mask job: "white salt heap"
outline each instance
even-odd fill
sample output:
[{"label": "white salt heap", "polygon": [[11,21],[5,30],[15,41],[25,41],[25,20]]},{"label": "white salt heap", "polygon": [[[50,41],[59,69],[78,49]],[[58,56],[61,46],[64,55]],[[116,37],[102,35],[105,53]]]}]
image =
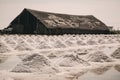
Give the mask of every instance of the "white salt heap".
[{"label": "white salt heap", "polygon": [[120,71],[120,64],[118,64],[113,67],[116,69],[119,73]]},{"label": "white salt heap", "polygon": [[84,65],[88,66],[90,64],[85,61],[81,59],[76,55],[71,54],[67,54],[67,55],[62,56],[58,61],[59,66],[64,67],[71,67],[80,65],[84,66],[82,65],[86,66]]},{"label": "white salt heap", "polygon": [[22,42],[19,42],[15,48],[15,50],[21,51],[25,51],[32,50],[28,45],[28,43],[27,45],[24,41],[20,41]]},{"label": "white salt heap", "polygon": [[31,68],[27,66],[21,63],[22,64],[18,64],[12,71],[12,72],[21,73],[29,73],[33,72],[29,69]]},{"label": "white salt heap", "polygon": [[86,60],[94,62],[111,62],[113,60],[107,56],[107,55],[100,51],[98,51],[87,55]]},{"label": "white salt heap", "polygon": [[114,51],[112,55],[111,55],[113,58],[120,59],[120,49],[119,47],[116,51],[115,49],[115,53]]},{"label": "white salt heap", "polygon": [[5,53],[10,52],[10,51],[6,45],[5,44],[0,42],[0,53]]},{"label": "white salt heap", "polygon": [[113,66],[110,65],[108,66],[101,66],[97,68],[91,70],[91,72],[92,72],[98,75],[104,74],[106,72]]},{"label": "white salt heap", "polygon": [[42,55],[40,55],[36,53],[34,54],[32,54],[25,57],[20,64],[19,64],[11,71],[14,72],[33,72],[46,73],[52,73],[57,71],[57,69],[53,68],[53,66],[52,68],[50,64],[51,62],[49,60]]}]

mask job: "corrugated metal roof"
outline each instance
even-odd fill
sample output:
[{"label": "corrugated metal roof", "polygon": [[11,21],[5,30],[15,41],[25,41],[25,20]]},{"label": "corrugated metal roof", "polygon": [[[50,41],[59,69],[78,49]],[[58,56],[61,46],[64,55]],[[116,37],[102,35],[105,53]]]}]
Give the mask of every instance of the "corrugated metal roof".
[{"label": "corrugated metal roof", "polygon": [[29,9],[25,9],[28,11],[33,15],[40,21],[48,28],[73,28],[86,29],[97,30],[95,29],[100,30],[108,30],[107,26],[102,22],[93,16],[91,15],[82,16],[80,15],[73,15],[63,14],[53,13],[40,11]]}]

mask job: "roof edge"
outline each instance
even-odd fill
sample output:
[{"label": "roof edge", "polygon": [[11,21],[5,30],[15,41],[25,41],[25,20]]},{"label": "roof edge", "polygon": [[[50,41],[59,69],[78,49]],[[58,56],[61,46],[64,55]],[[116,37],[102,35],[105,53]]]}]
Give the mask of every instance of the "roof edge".
[{"label": "roof edge", "polygon": [[[24,8],[24,10],[31,11],[41,12],[53,14],[63,15],[76,16],[81,16],[81,15],[75,14],[63,13],[51,12],[47,11],[49,12],[45,11],[36,10],[34,9]],[[83,16],[93,16],[94,18],[94,15],[82,15]]]}]

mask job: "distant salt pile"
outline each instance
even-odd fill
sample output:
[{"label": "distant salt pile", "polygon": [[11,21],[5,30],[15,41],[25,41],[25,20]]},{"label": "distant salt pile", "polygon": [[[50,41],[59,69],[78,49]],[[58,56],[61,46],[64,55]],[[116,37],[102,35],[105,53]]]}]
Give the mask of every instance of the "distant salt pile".
[{"label": "distant salt pile", "polygon": [[3,41],[7,42],[5,43],[13,47],[17,46],[16,45],[15,41],[12,39],[12,36],[11,38],[9,37],[7,38]]},{"label": "distant salt pile", "polygon": [[120,72],[120,64],[118,64],[114,66],[115,70],[118,70],[116,71]]},{"label": "distant salt pile", "polygon": [[10,51],[6,45],[0,42],[0,53],[5,53]]},{"label": "distant salt pile", "polygon": [[91,39],[92,40],[88,40],[87,43],[89,45],[93,45],[97,44],[96,41],[95,41]]},{"label": "distant salt pile", "polygon": [[66,36],[65,44],[68,46],[76,46],[77,45],[76,42],[77,41],[75,37],[76,36],[71,36],[69,35],[68,37]]},{"label": "distant salt pile", "polygon": [[[66,52],[69,52],[67,51],[50,51],[52,52],[48,51],[46,56],[50,59],[60,58],[63,54],[64,56]],[[43,53],[42,51],[41,53]]]},{"label": "distant salt pile", "polygon": [[117,42],[113,39],[109,39],[108,38],[107,43],[114,43]]},{"label": "distant salt pile", "polygon": [[112,55],[111,55],[113,58],[120,59],[120,48],[118,48],[118,49],[114,51]]},{"label": "distant salt pile", "polygon": [[87,66],[90,64],[85,61],[81,59],[76,55],[76,56],[72,54],[66,54],[68,55],[64,55],[59,61],[58,60],[59,66],[66,67],[71,67],[79,65],[84,66],[82,65]]},{"label": "distant salt pile", "polygon": [[38,49],[49,49],[52,48],[48,45],[50,44],[45,43],[47,42],[42,41],[40,42],[39,43],[36,47]]},{"label": "distant salt pile", "polygon": [[15,48],[15,50],[22,51],[24,51],[27,50],[25,51],[32,50],[30,47],[31,46],[27,46],[29,45],[27,44],[23,41],[19,42]]},{"label": "distant salt pile", "polygon": [[53,53],[50,53],[46,56],[51,59],[58,57],[57,56],[57,55]]},{"label": "distant salt pile", "polygon": [[112,62],[112,59],[110,58],[102,52],[101,51],[97,51],[97,52],[92,53],[88,55],[87,55],[86,59],[89,61],[96,62]]},{"label": "distant salt pile", "polygon": [[66,47],[62,42],[62,41],[57,40],[56,42],[55,40],[54,47],[57,48],[65,48]]},{"label": "distant salt pile", "polygon": [[65,40],[65,44],[69,46],[71,46],[75,44],[71,41],[67,40],[66,42]]},{"label": "distant salt pile", "polygon": [[98,68],[93,69],[90,71],[98,75],[102,75],[103,74],[107,71],[113,66],[110,65],[108,66],[101,66]]},{"label": "distant salt pile", "polygon": [[68,74],[66,77],[67,80],[80,80],[78,79],[89,71],[90,70],[85,69],[87,70],[75,70],[69,73]]},{"label": "distant salt pile", "polygon": [[79,39],[76,43],[78,44],[76,45],[86,45],[86,43],[84,41],[80,40]]},{"label": "distant salt pile", "polygon": [[78,55],[78,56],[81,55],[85,55],[89,53],[89,52],[93,50],[88,51],[90,50],[88,49],[77,49],[73,51],[75,52],[74,53]]},{"label": "distant salt pile", "polygon": [[25,57],[22,61],[23,62],[19,64],[11,71],[16,72],[33,72],[46,73],[52,73],[57,72],[57,69],[56,69],[52,67],[51,68],[50,61],[42,55],[36,54],[31,54],[33,55],[29,55]]},{"label": "distant salt pile", "polygon": [[101,37],[98,41],[98,43],[103,44],[107,43],[106,42],[103,37],[103,40]]}]

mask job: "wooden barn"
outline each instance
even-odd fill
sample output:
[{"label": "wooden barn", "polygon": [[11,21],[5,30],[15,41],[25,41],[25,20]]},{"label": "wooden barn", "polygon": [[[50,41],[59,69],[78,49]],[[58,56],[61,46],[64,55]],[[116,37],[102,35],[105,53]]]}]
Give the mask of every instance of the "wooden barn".
[{"label": "wooden barn", "polygon": [[107,26],[102,22],[93,16],[91,15],[82,16],[78,15],[74,15],[62,14],[46,12],[34,10],[28,9],[24,9],[10,24],[6,29],[8,29],[9,33],[16,34],[42,34],[51,35],[55,34],[53,35],[70,34],[104,34],[109,33],[109,30]]}]

